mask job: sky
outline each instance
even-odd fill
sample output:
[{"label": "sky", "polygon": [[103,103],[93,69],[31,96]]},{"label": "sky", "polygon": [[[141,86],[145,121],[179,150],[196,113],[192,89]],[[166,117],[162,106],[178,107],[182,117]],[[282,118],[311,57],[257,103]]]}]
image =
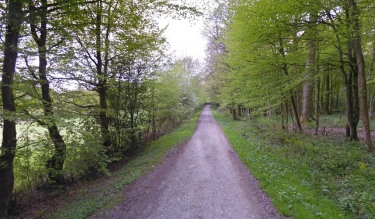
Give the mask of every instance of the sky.
[{"label": "sky", "polygon": [[179,57],[192,56],[193,58],[200,59],[203,63],[205,56],[205,51],[207,40],[202,36],[203,24],[203,17],[190,22],[186,19],[180,20],[174,20],[170,18],[165,18],[158,21],[162,28],[168,25],[165,35],[170,45],[170,52],[174,52],[175,56]]}]

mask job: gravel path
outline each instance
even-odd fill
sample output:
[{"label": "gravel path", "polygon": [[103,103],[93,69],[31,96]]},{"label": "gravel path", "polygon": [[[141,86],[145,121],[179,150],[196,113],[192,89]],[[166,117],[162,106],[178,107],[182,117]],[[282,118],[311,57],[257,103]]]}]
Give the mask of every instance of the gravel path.
[{"label": "gravel path", "polygon": [[258,183],[239,159],[229,143],[219,125],[213,117],[210,111],[209,105],[207,105],[199,119],[197,130],[188,143],[171,151],[164,162],[151,173],[130,186],[126,188],[126,200],[123,204],[108,212],[101,218],[131,218],[138,219],[142,218],[159,219],[181,218],[192,219],[234,218],[238,219],[253,218],[259,219],[274,218],[279,218],[279,215],[268,198],[259,188]]}]

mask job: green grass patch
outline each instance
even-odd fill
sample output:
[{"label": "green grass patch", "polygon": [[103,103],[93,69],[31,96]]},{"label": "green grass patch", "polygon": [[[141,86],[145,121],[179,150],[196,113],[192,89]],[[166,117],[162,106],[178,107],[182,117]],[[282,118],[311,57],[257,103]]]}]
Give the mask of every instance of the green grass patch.
[{"label": "green grass patch", "polygon": [[227,137],[242,160],[252,173],[260,182],[262,188],[270,197],[275,206],[281,214],[298,219],[313,218],[375,218],[375,158],[364,150],[364,146],[360,143],[343,142],[343,139],[319,138],[314,136],[288,132],[278,129],[269,129],[268,122],[261,119],[250,122],[244,121],[232,121],[229,115],[219,114],[213,111],[215,117],[221,125]]},{"label": "green grass patch", "polygon": [[51,218],[76,218],[74,219],[87,218],[102,209],[111,209],[122,202],[127,197],[123,197],[120,192],[125,186],[133,182],[140,177],[148,173],[156,165],[161,163],[169,150],[173,147],[183,144],[192,136],[196,128],[198,118],[201,113],[197,113],[193,118],[180,126],[180,127],[170,134],[166,135],[151,143],[141,152],[124,165],[122,169],[113,173],[109,184],[104,187],[99,187],[92,191],[88,191],[84,189],[76,195],[67,203],[61,208],[57,210],[53,216],[49,215],[45,217],[45,212],[41,212],[41,217]]}]

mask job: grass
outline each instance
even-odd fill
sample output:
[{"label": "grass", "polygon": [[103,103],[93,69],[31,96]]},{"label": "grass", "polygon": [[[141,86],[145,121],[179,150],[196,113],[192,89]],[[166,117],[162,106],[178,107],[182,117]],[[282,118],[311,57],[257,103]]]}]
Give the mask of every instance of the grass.
[{"label": "grass", "polygon": [[135,157],[128,162],[119,170],[113,173],[109,180],[103,184],[103,182],[97,181],[93,181],[93,189],[89,191],[83,187],[78,193],[67,200],[65,205],[57,210],[53,215],[47,214],[45,210],[39,213],[39,217],[44,218],[73,218],[77,219],[82,218],[86,218],[100,211],[108,209],[112,209],[123,201],[126,197],[123,196],[121,192],[124,187],[125,186],[133,182],[140,177],[148,173],[156,165],[162,162],[167,153],[171,148],[185,143],[193,134],[196,128],[198,118],[200,113],[197,113],[191,120],[181,125],[177,130],[170,134],[164,136],[148,145],[146,148]]},{"label": "grass", "polygon": [[[33,137],[42,134],[47,131],[47,129],[37,125],[36,123],[26,122],[18,122],[16,126],[17,138],[18,140],[22,139],[22,140],[27,136],[30,138],[35,138]],[[3,127],[0,127],[0,133],[4,132],[3,131]],[[2,135],[0,135],[0,141],[2,141]]]},{"label": "grass", "polygon": [[364,146],[360,143],[345,142],[341,139],[330,139],[288,132],[282,130],[268,128],[267,121],[258,120],[250,123],[246,121],[232,121],[229,115],[220,114],[213,110],[215,117],[221,125],[227,137],[242,160],[252,173],[260,182],[262,188],[270,197],[275,206],[281,214],[298,219],[313,218],[375,218],[375,162],[375,158],[364,150]]}]

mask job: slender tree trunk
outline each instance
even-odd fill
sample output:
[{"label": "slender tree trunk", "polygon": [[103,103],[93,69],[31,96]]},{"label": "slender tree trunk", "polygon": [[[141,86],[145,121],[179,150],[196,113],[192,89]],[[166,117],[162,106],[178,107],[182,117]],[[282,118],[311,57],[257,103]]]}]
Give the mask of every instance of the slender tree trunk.
[{"label": "slender tree trunk", "polygon": [[369,105],[369,113],[368,111],[369,115],[369,119],[373,119],[374,102],[375,94],[375,88],[373,88],[372,93],[370,95],[369,100],[370,98]]},{"label": "slender tree trunk", "polygon": [[47,76],[47,53],[46,49],[47,33],[47,0],[42,0],[42,8],[39,12],[40,17],[41,25],[39,29],[40,36],[37,35],[36,25],[32,21],[30,25],[32,35],[38,47],[39,63],[39,82],[41,87],[42,99],[42,103],[44,107],[44,114],[48,119],[49,117],[49,121],[46,125],[51,139],[53,143],[55,148],[54,155],[47,161],[46,165],[49,169],[49,178],[53,181],[58,184],[63,184],[65,180],[63,174],[63,167],[65,159],[66,145],[59,131],[53,116],[53,104],[52,99],[50,93],[50,87],[49,82]]},{"label": "slender tree trunk", "polygon": [[[370,95],[369,100],[370,98],[369,105],[369,118],[372,119],[373,119],[374,102],[375,96],[375,85],[372,85],[372,91],[368,91],[370,92]],[[375,55],[375,42],[373,42],[373,49],[372,60],[370,66],[370,77],[374,77],[374,73]]]},{"label": "slender tree trunk", "polygon": [[103,141],[102,145],[106,148],[108,148],[111,144],[111,142],[109,134],[109,126],[108,119],[106,111],[107,111],[107,101],[106,103],[107,97],[107,89],[104,84],[100,84],[98,87],[99,99],[100,106],[99,104],[100,110],[99,116],[100,118],[100,124],[102,137]]},{"label": "slender tree trunk", "polygon": [[[295,98],[291,90],[290,93],[290,98],[293,111],[294,117],[295,115],[296,125],[298,132],[303,133],[303,131],[300,120],[299,119],[297,106],[295,102]],[[279,43],[280,49],[279,47],[279,52],[284,59],[285,57],[285,53],[283,45],[283,41],[281,37],[279,39]],[[287,76],[289,75],[288,68],[287,64],[285,62],[282,67],[283,73]]]},{"label": "slender tree trunk", "polygon": [[284,109],[285,107],[285,129],[287,130],[289,129],[288,125],[289,121],[289,114],[288,101],[286,100],[284,105],[285,105]]},{"label": "slender tree trunk", "polygon": [[237,117],[236,110],[234,107],[232,110],[232,118],[233,120],[237,120]]},{"label": "slender tree trunk", "polygon": [[330,76],[328,72],[327,72],[325,76],[325,89],[324,98],[325,96],[324,101],[324,109],[323,107],[324,112],[326,115],[330,115],[331,114],[330,109],[330,91],[331,93],[330,88]]},{"label": "slender tree trunk", "polygon": [[96,11],[96,24],[95,22],[96,28],[96,57],[97,61],[96,66],[97,74],[99,77],[99,82],[97,86],[97,90],[99,95],[99,104],[100,112],[99,112],[101,132],[102,136],[102,144],[107,150],[111,143],[109,132],[109,127],[107,113],[107,89],[106,85],[107,83],[107,79],[105,73],[103,70],[102,47],[101,39],[102,35],[101,29],[102,29],[102,0],[97,0],[96,3],[97,10]]},{"label": "slender tree trunk", "polygon": [[311,120],[312,119],[313,111],[313,97],[314,79],[313,79],[315,72],[314,68],[316,60],[316,46],[315,39],[316,31],[315,24],[318,16],[310,14],[310,26],[307,31],[308,35],[310,36],[310,40],[307,46],[308,48],[306,62],[306,69],[305,82],[303,86],[302,106],[301,119],[301,123],[305,123]]},{"label": "slender tree trunk", "polygon": [[285,104],[281,103],[280,106],[281,118],[282,118],[281,122],[281,126],[284,131],[286,128],[286,127],[285,123],[286,125],[285,120],[284,109],[283,105]]},{"label": "slender tree trunk", "polygon": [[4,46],[4,51],[1,88],[2,92],[2,101],[4,117],[3,136],[2,146],[0,148],[0,218],[8,218],[8,212],[11,206],[10,204],[12,199],[14,183],[14,179],[13,164],[16,151],[17,140],[16,137],[16,124],[13,113],[16,111],[13,93],[13,85],[15,69],[18,53],[18,41],[23,15],[22,9],[23,1],[21,0],[8,0],[8,11],[6,23],[6,32]]},{"label": "slender tree trunk", "polygon": [[[342,43],[339,35],[339,31],[333,25],[332,27],[335,32],[335,36],[337,40],[340,64],[339,68],[343,78],[345,89],[346,113],[347,121],[346,132],[346,136],[349,140],[353,140],[357,141],[358,139],[357,131],[358,117],[358,87],[358,81],[357,70],[350,68],[347,75],[346,71],[345,73],[345,69],[344,53],[341,45]],[[347,43],[348,53],[347,53],[351,66],[355,66],[355,60],[353,60],[352,41],[349,40]],[[347,10],[346,9],[345,13],[348,20],[349,17]],[[336,89],[337,95],[337,103],[338,101],[338,92]],[[333,17],[328,17],[331,19]],[[338,105],[338,103],[335,104]]]},{"label": "slender tree trunk", "polygon": [[241,110],[241,105],[239,104],[238,103],[237,108],[238,116],[241,116],[242,115]]},{"label": "slender tree trunk", "polygon": [[293,111],[296,122],[296,127],[298,132],[303,133],[302,125],[301,125],[298,115],[297,107],[295,101],[294,95],[291,95],[290,98]]},{"label": "slender tree trunk", "polygon": [[354,103],[354,99],[355,94],[353,91],[352,73],[348,73],[350,74],[345,75],[344,79],[345,89],[346,110],[347,124],[347,126],[346,137],[350,140],[358,141],[358,135],[357,131],[358,119],[357,115],[358,109],[354,108],[359,105],[355,104]]},{"label": "slender tree trunk", "polygon": [[371,138],[369,116],[368,116],[367,93],[365,69],[365,63],[363,54],[362,49],[362,45],[360,32],[359,19],[360,12],[356,4],[355,0],[347,0],[350,8],[352,23],[354,31],[354,46],[356,55],[358,74],[359,82],[360,104],[360,108],[363,127],[364,141],[366,148],[369,152],[374,153],[374,147]]},{"label": "slender tree trunk", "polygon": [[316,126],[315,131],[315,135],[318,135],[319,129],[320,112],[320,79],[318,78],[316,82],[316,88],[317,86],[316,90],[315,105],[315,124]]}]

